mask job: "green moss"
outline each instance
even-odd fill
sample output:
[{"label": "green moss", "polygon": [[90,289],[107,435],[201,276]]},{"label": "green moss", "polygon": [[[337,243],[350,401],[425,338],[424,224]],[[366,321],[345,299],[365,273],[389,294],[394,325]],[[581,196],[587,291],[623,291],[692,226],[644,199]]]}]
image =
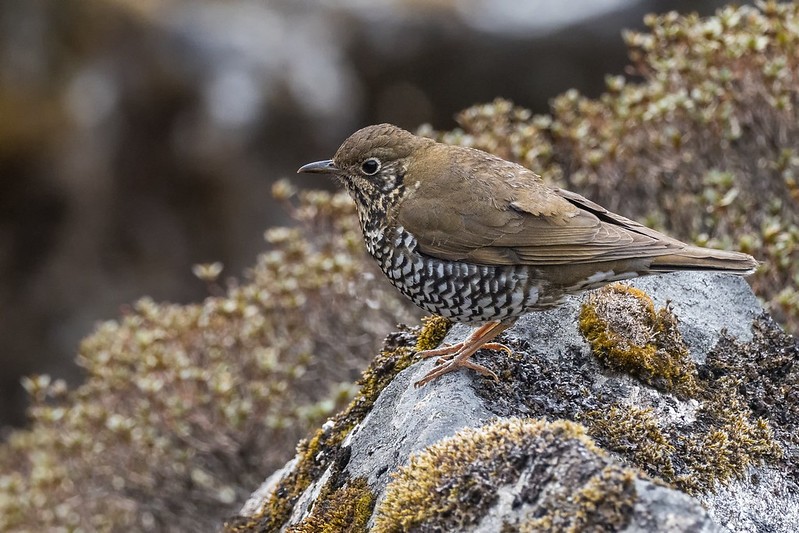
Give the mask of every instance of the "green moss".
[{"label": "green moss", "polygon": [[[706,363],[697,369],[692,397],[656,400],[644,391],[634,405],[618,403],[618,396],[604,387],[597,387],[598,360],[584,350],[572,349],[559,354],[557,366],[549,358],[537,355],[534,346],[519,346],[521,356],[498,359],[496,372],[508,378],[498,383],[474,387],[490,410],[500,416],[535,416],[573,420],[584,425],[601,446],[618,454],[630,464],[642,469],[649,475],[690,493],[712,492],[716,487],[740,476],[749,468],[765,463],[795,477],[797,470],[796,461],[780,449],[795,446],[799,416],[799,402],[795,393],[799,384],[799,345],[773,323],[762,318],[754,322],[755,337],[751,343],[743,343],[724,337],[708,355]],[[627,300],[624,310],[661,322],[659,348],[672,353],[668,338],[682,350],[682,341],[668,332],[677,325],[668,309],[659,317],[649,299],[623,291],[621,297]],[[635,333],[638,322],[618,318],[625,324],[631,324],[625,336],[650,338],[650,328],[640,328],[641,333]]]},{"label": "green moss", "polygon": [[[755,415],[770,422],[776,439],[789,450],[799,450],[799,360],[799,344],[796,339],[785,333],[769,316],[764,314],[753,322],[753,339],[749,342],[741,342],[725,334],[708,355],[704,364],[700,368],[700,374],[712,389],[720,389],[719,395],[726,388],[734,387],[736,394]],[[780,469],[786,472],[794,481],[799,482],[799,463],[791,453],[786,453],[778,463]]]},{"label": "green moss", "polygon": [[673,483],[676,479],[676,472],[673,460],[676,450],[672,435],[658,424],[657,419],[651,409],[632,406],[611,405],[610,407],[600,410],[589,411],[581,416],[581,421],[588,427],[588,431],[604,448],[621,454],[635,465],[652,475]]},{"label": "green moss", "polygon": [[593,352],[604,365],[611,369],[628,373],[641,381],[658,389],[685,397],[697,392],[696,368],[677,328],[677,320],[667,307],[656,311],[651,298],[642,291],[627,285],[615,283],[592,292],[582,306],[579,318],[579,329],[590,345]]},{"label": "green moss", "polygon": [[735,392],[735,383],[731,381],[727,384],[719,385],[718,391],[702,404],[698,411],[696,425],[703,429],[680,442],[681,456],[685,463],[686,473],[679,475],[676,480],[676,485],[688,492],[709,492],[715,489],[717,483],[724,483],[734,478],[741,478],[749,467],[760,463],[765,460],[773,463],[782,456],[782,448],[774,439],[773,433],[767,421],[762,418],[753,418],[750,411]]},{"label": "green moss", "polygon": [[372,512],[375,498],[364,479],[358,477],[345,486],[337,489],[332,493],[318,499],[315,504],[312,513],[298,524],[288,529],[289,533],[356,533],[365,532],[367,524]]},{"label": "green moss", "polygon": [[716,486],[743,475],[749,467],[767,461],[772,463],[781,457],[782,453],[767,422],[761,418],[753,419],[749,410],[742,404],[732,388],[721,389],[700,404],[691,423],[676,423],[660,422],[651,409],[615,405],[606,410],[586,412],[583,419],[590,433],[602,446],[623,456],[634,465],[684,491],[694,494],[713,491]]},{"label": "green moss", "polygon": [[679,425],[662,421],[664,415],[656,416],[651,409],[617,405],[583,413],[580,418],[589,428],[589,432],[604,446],[625,456],[634,464],[687,492],[694,493],[712,491],[716,485],[743,475],[747,468],[766,460],[773,463],[781,457],[781,448],[764,418],[756,418],[737,392],[736,382],[730,379],[711,382],[701,379],[677,328],[677,320],[667,307],[656,311],[651,299],[641,290],[615,283],[593,293],[581,308],[580,329],[600,361],[611,368],[629,373],[643,382],[684,397],[689,396],[699,399],[693,422]]},{"label": "green moss", "polygon": [[419,334],[415,350],[420,351],[428,350],[436,348],[442,342],[452,325],[451,321],[441,316],[436,315],[422,317],[423,327]]},{"label": "green moss", "polygon": [[[636,475],[618,466],[609,467],[603,452],[586,436],[583,426],[567,421],[548,422],[541,420],[511,418],[496,421],[483,427],[462,430],[452,437],[435,443],[411,458],[409,464],[395,472],[380,506],[373,531],[377,533],[418,530],[462,530],[478,522],[487,508],[497,500],[497,489],[503,485],[516,483],[522,470],[532,461],[547,473],[537,472],[544,478],[557,477],[556,469],[563,466],[581,487],[575,495],[568,488],[561,494],[557,486],[545,495],[536,496],[541,478],[530,481],[537,487],[529,491],[530,505],[538,505],[542,499],[548,516],[553,515],[568,501],[576,515],[575,524],[622,525],[636,495],[630,482]],[[565,516],[551,518],[553,523],[566,521]],[[560,487],[570,484],[565,481]]]},{"label": "green moss", "polygon": [[415,350],[408,346],[399,346],[391,349],[382,351],[378,357],[368,367],[359,382],[360,388],[359,392],[348,408],[351,412],[356,413],[359,421],[366,415],[381,392],[394,378],[398,374],[412,364]]}]

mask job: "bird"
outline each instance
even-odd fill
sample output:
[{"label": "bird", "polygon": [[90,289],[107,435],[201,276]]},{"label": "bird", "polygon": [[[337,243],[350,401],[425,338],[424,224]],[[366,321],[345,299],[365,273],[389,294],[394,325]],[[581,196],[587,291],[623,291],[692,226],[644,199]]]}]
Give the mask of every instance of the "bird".
[{"label": "bird", "polygon": [[417,388],[463,367],[496,379],[496,373],[470,359],[480,348],[512,353],[511,348],[494,340],[524,314],[557,306],[566,296],[597,288],[612,282],[648,275],[687,270],[705,270],[741,275],[752,274],[760,263],[744,253],[692,246],[610,211],[576,193],[549,186],[530,169],[475,148],[449,145],[416,135],[389,123],[360,128],[343,142],[332,158],[303,165],[297,173],[328,173],[342,183],[354,201],[366,248],[395,288],[421,308],[454,321],[478,327],[462,342],[419,352],[421,358],[437,357],[437,365],[415,384]]}]

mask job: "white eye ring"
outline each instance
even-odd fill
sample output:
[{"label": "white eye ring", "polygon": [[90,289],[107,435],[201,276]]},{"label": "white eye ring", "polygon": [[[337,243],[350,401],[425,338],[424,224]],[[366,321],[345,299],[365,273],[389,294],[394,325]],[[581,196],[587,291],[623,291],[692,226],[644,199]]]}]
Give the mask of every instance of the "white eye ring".
[{"label": "white eye ring", "polygon": [[365,174],[370,176],[375,174],[379,171],[382,166],[380,160],[374,157],[370,157],[364,161],[361,165],[361,171]]}]

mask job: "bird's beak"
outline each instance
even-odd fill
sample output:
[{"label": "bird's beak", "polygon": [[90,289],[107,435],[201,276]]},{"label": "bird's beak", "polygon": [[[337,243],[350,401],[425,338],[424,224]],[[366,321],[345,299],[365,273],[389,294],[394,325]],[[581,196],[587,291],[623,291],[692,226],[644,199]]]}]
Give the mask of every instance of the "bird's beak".
[{"label": "bird's beak", "polygon": [[336,166],[333,160],[323,160],[307,164],[298,169],[297,173],[337,173],[339,169]]}]

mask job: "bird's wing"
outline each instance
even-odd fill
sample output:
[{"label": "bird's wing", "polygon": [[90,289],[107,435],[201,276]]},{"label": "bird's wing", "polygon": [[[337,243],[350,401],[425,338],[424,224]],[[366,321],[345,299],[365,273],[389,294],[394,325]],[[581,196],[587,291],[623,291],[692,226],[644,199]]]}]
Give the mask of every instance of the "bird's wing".
[{"label": "bird's wing", "polygon": [[[577,194],[565,190],[546,187],[536,175],[527,169],[481,152],[469,151],[468,165],[460,164],[463,158],[450,148],[434,158],[435,164],[424,168],[425,158],[411,164],[405,178],[406,196],[397,213],[397,222],[417,238],[422,252],[435,257],[452,260],[464,260],[487,265],[517,264],[544,265],[603,262],[662,255],[681,248],[684,244],[619,215],[614,214]],[[430,178],[414,182],[413,176],[431,176],[432,167],[446,169],[449,179]]]}]

